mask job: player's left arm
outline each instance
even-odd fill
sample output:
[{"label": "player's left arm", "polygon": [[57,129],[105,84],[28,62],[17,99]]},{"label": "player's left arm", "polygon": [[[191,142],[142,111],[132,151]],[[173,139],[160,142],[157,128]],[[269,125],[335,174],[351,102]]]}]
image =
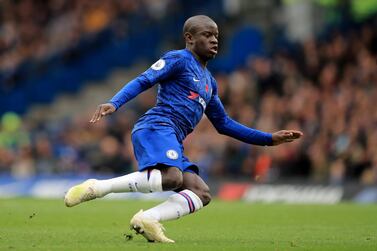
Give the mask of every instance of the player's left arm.
[{"label": "player's left arm", "polygon": [[291,142],[301,137],[303,134],[302,132],[295,130],[281,130],[273,133],[269,133],[250,128],[244,125],[239,123],[228,116],[220,99],[217,94],[216,86],[214,86],[214,93],[205,111],[205,113],[218,132],[225,135],[235,138],[246,143],[257,145],[262,145],[266,146],[277,145],[288,142]]}]

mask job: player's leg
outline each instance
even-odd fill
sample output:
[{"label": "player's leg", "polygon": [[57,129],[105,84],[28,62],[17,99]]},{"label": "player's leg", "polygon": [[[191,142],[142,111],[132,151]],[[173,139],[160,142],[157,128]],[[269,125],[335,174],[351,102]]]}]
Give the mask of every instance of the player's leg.
[{"label": "player's leg", "polygon": [[110,193],[135,192],[149,193],[150,192],[157,192],[173,190],[178,188],[183,184],[183,179],[182,172],[178,168],[174,167],[167,167],[163,165],[156,165],[158,166],[148,168],[144,171],[139,171],[126,175],[106,180],[96,180],[94,187],[98,192],[101,198],[102,197]]},{"label": "player's leg", "polygon": [[159,165],[141,172],[137,171],[126,175],[106,180],[98,180],[92,179],[88,180],[83,183],[73,187],[68,191],[65,197],[65,203],[69,208],[85,201],[88,201],[96,198],[100,198],[110,193],[135,192],[140,192],[145,193],[166,191],[170,190],[174,190],[182,186],[183,179],[182,172],[176,167],[168,167],[161,168]]},{"label": "player's leg", "polygon": [[189,190],[196,194],[201,200],[203,204],[203,206],[205,206],[209,204],[211,200],[211,196],[209,187],[208,186],[203,180],[200,176],[193,172],[184,172],[183,177],[183,183],[181,187],[182,188],[179,188],[180,191]]},{"label": "player's leg", "polygon": [[131,219],[131,227],[137,232],[142,234],[149,241],[170,242],[174,242],[174,241],[166,237],[163,232],[163,228],[160,221],[174,220],[197,211],[210,202],[211,198],[207,184],[196,173],[190,172],[184,172],[183,177],[183,183],[181,187],[175,191],[177,192],[169,197],[168,200],[144,212],[141,210]]},{"label": "player's leg", "polygon": [[102,197],[110,193],[133,192],[140,192],[144,193],[155,192],[159,192],[165,190],[174,190],[182,185],[182,171],[174,166],[180,167],[182,163],[181,145],[177,140],[173,130],[165,127],[158,130],[152,129],[144,129],[136,131],[132,135],[132,141],[134,148],[134,153],[139,165],[139,171],[126,175],[106,180],[99,180],[91,179],[69,189],[65,197],[65,203],[69,208],[82,202]]},{"label": "player's leg", "polygon": [[143,216],[145,217],[154,219],[158,221],[174,220],[189,214],[197,211],[204,206],[208,205],[211,199],[209,188],[206,183],[202,180],[200,176],[194,173],[190,172],[183,172],[183,183],[181,187],[177,190],[177,192],[169,197],[168,200],[150,209],[143,212]]}]

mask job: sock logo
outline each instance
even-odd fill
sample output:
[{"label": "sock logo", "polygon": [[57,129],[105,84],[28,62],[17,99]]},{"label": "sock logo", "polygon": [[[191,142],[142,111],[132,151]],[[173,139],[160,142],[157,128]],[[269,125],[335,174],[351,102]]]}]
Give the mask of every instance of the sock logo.
[{"label": "sock logo", "polygon": [[128,183],[129,189],[131,192],[135,192],[135,190],[133,186],[132,187],[132,183]]},{"label": "sock logo", "polygon": [[172,160],[178,159],[178,155],[177,151],[171,149],[166,152],[166,156],[170,159],[174,159]]}]

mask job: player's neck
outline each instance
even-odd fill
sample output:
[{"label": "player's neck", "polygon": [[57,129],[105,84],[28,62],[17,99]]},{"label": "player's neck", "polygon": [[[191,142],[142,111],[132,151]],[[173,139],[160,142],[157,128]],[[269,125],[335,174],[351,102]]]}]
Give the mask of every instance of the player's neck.
[{"label": "player's neck", "polygon": [[206,68],[208,62],[207,61],[200,58],[193,50],[188,47],[185,48],[190,51],[193,55],[203,68]]}]

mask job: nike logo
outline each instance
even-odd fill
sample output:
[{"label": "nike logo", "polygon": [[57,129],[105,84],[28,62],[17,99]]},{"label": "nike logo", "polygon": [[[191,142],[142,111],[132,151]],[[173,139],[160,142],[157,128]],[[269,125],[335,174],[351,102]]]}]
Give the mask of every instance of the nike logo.
[{"label": "nike logo", "polygon": [[195,82],[199,82],[200,80],[195,78],[194,76],[193,79]]}]

